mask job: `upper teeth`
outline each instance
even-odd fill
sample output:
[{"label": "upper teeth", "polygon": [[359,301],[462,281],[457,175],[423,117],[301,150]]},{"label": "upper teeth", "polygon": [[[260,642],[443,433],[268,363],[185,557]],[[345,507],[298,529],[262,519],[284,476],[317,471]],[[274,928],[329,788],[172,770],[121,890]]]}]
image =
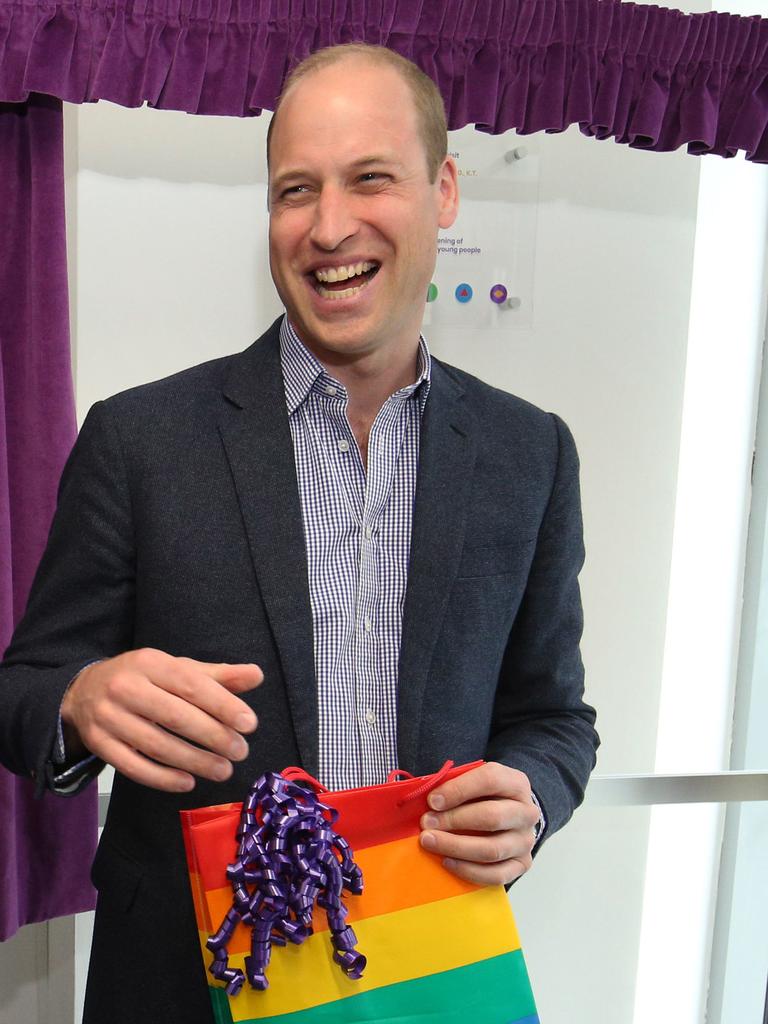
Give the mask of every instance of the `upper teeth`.
[{"label": "upper teeth", "polygon": [[325,282],[336,282],[343,281],[371,270],[376,264],[372,262],[360,262],[346,266],[316,269],[314,273],[318,281]]}]

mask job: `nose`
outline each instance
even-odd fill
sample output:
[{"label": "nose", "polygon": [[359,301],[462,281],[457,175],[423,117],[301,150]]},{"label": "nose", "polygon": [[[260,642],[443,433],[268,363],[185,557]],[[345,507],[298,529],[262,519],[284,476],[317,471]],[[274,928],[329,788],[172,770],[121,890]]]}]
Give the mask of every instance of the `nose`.
[{"label": "nose", "polygon": [[329,251],[335,250],[347,239],[353,236],[358,229],[358,223],[351,200],[342,189],[325,185],[320,193],[314,207],[314,215],[310,235],[311,241],[320,248]]}]

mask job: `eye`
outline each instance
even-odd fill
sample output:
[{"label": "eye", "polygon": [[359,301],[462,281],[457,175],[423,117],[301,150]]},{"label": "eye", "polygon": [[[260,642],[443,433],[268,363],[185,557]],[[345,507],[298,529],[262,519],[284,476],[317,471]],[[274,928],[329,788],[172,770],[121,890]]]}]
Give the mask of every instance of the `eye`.
[{"label": "eye", "polygon": [[361,174],[358,179],[361,184],[377,184],[385,181],[389,177],[382,172],[376,171],[369,171]]},{"label": "eye", "polygon": [[284,197],[296,194],[299,194],[308,189],[308,186],[300,184],[298,185],[291,186],[285,189],[281,193],[281,198]]}]

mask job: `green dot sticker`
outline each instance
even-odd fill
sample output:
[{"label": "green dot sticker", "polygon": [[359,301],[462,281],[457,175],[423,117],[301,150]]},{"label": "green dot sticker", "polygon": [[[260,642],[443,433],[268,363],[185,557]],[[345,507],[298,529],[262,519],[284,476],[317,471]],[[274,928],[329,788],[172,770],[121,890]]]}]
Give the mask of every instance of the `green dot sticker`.
[{"label": "green dot sticker", "polygon": [[438,296],[438,288],[434,283],[430,283],[427,293],[427,302],[431,302],[435,301]]}]

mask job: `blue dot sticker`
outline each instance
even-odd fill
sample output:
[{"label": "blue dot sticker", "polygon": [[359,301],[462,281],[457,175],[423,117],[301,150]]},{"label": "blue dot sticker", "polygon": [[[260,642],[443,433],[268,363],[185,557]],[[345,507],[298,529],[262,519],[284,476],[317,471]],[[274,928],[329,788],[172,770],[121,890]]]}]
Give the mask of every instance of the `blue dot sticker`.
[{"label": "blue dot sticker", "polygon": [[455,296],[458,302],[463,303],[470,302],[473,296],[473,289],[468,283],[460,283],[455,290]]}]

